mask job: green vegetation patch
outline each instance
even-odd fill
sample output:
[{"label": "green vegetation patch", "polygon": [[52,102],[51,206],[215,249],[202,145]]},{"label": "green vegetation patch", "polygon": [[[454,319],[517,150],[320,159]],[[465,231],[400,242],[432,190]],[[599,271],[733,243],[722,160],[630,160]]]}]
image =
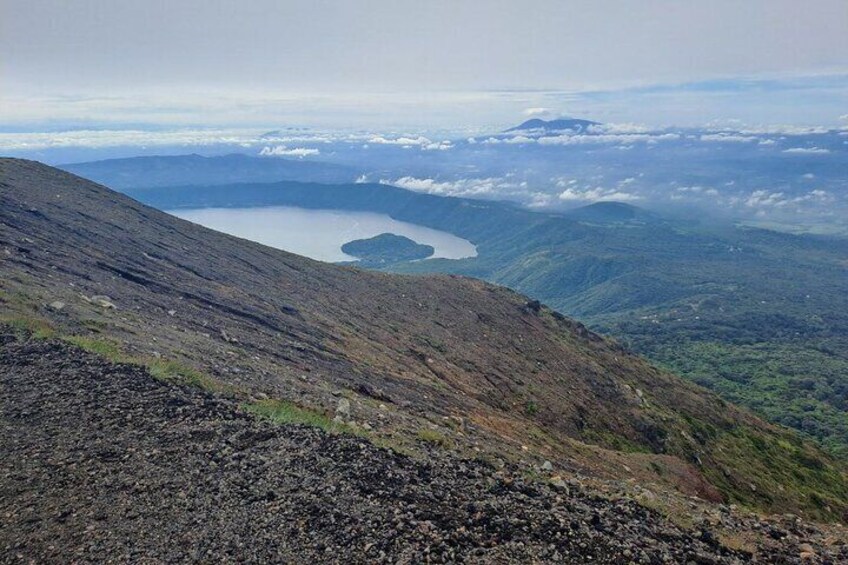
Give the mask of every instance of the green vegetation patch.
[{"label": "green vegetation patch", "polygon": [[451,447],[452,443],[448,437],[438,431],[429,429],[420,429],[417,434],[418,439],[428,444],[443,448],[447,448]]},{"label": "green vegetation patch", "polygon": [[103,357],[112,362],[119,363],[127,363],[138,364],[129,356],[122,352],[119,344],[114,340],[104,337],[94,337],[78,335],[64,336],[62,339],[86,351]]},{"label": "green vegetation patch", "polygon": [[848,348],[848,340],[831,339],[793,343],[724,344],[712,341],[707,342],[685,341],[655,348],[650,354],[667,366],[701,385],[711,389],[730,401],[750,408],[769,420],[798,430],[809,437],[816,438],[833,455],[848,461],[848,359],[843,352]]},{"label": "green vegetation patch", "polygon": [[193,368],[175,361],[155,358],[143,362],[152,376],[160,380],[177,384],[201,388],[208,391],[220,393],[229,393],[233,394],[240,391],[237,387],[219,381]]},{"label": "green vegetation patch", "polygon": [[358,258],[367,264],[388,264],[403,261],[410,261],[424,259],[433,255],[435,250],[432,246],[420,244],[406,237],[388,233],[384,233],[371,238],[355,240],[344,244],[341,248],[344,253]]},{"label": "green vegetation patch", "polygon": [[191,367],[176,361],[158,358],[148,358],[142,359],[126,354],[121,348],[118,342],[107,337],[98,337],[75,335],[62,337],[64,340],[89,352],[105,358],[114,363],[123,363],[144,366],[155,379],[175,384],[194,387],[217,393],[236,394],[240,391],[237,387],[219,381]]},{"label": "green vegetation patch", "polygon": [[752,506],[766,507],[779,512],[790,512],[804,507],[812,518],[828,520],[837,519],[848,509],[848,479],[835,463],[823,454],[812,449],[793,434],[787,432],[781,436],[769,435],[750,429],[737,428],[731,432],[722,434],[710,454],[716,464],[704,468],[705,473],[732,501]]},{"label": "green vegetation patch", "polygon": [[16,332],[26,334],[38,339],[48,339],[55,336],[56,331],[52,324],[47,320],[42,318],[26,316],[11,316],[0,318],[0,322],[7,324],[13,328]]},{"label": "green vegetation patch", "polygon": [[245,409],[249,412],[272,421],[278,424],[298,424],[316,427],[331,433],[343,433],[360,435],[360,432],[347,424],[334,422],[327,414],[313,409],[300,406],[289,401],[278,399],[265,399],[243,405]]}]

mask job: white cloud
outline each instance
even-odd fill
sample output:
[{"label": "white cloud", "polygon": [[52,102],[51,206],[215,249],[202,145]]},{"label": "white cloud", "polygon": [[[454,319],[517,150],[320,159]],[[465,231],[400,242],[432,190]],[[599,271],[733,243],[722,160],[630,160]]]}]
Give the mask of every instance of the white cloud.
[{"label": "white cloud", "polygon": [[648,133],[655,131],[648,127],[640,124],[630,123],[605,123],[603,124],[593,125],[586,129],[590,133],[627,134]]},{"label": "white cloud", "polygon": [[523,112],[524,116],[531,118],[547,118],[553,116],[552,110],[550,108],[538,107],[534,107],[530,108],[526,108]]},{"label": "white cloud", "polygon": [[660,141],[669,141],[681,139],[680,133],[633,133],[642,130],[641,126],[632,126],[625,123],[622,127],[622,133],[605,133],[607,126],[591,126],[587,134],[564,133],[556,135],[532,137],[519,133],[508,136],[490,137],[482,141],[483,144],[495,145],[500,144],[525,144],[536,143],[540,145],[589,145],[616,144],[625,146],[636,143],[656,143]]},{"label": "white cloud", "polygon": [[786,202],[783,192],[769,192],[765,190],[757,190],[752,192],[745,202],[745,205],[749,207],[777,206],[783,206]]},{"label": "white cloud", "polygon": [[833,196],[827,191],[820,189],[815,189],[803,195],[789,199],[789,203],[794,203],[796,204],[806,202],[825,203],[834,201]]},{"label": "white cloud", "polygon": [[[706,187],[698,185],[693,186],[681,186],[676,188],[676,191],[680,193],[684,193],[698,197],[699,195],[715,196],[719,195],[719,191],[712,187]],[[682,199],[683,195],[677,194],[679,195],[672,195],[671,198],[677,200]]]},{"label": "white cloud", "polygon": [[790,205],[801,205],[805,203],[815,203],[819,204],[833,202],[835,198],[828,192],[821,189],[816,189],[802,195],[793,197],[788,196],[783,192],[769,192],[765,190],[759,190],[752,192],[744,202],[746,206],[760,208],[784,208]]},{"label": "white cloud", "polygon": [[744,143],[752,142],[758,140],[758,138],[753,136],[747,136],[732,134],[726,134],[722,133],[720,134],[705,134],[700,136],[700,141],[713,142]]},{"label": "white cloud", "polygon": [[570,179],[562,177],[563,178],[553,179],[551,180],[556,180],[556,186],[560,188],[564,188],[573,186],[578,183],[577,179]]},{"label": "white cloud", "polygon": [[595,202],[603,200],[606,201],[631,201],[642,200],[641,196],[613,189],[608,189],[600,187],[582,189],[576,188],[568,188],[559,194],[558,198],[563,201],[576,201]]},{"label": "white cloud", "polygon": [[126,146],[143,146],[147,147],[171,145],[204,146],[223,144],[237,144],[242,145],[258,142],[261,132],[255,130],[183,130],[161,131],[125,130],[75,130],[60,132],[44,132],[0,133],[0,150],[8,151],[37,150],[72,147],[99,148]]},{"label": "white cloud", "polygon": [[299,147],[290,149],[285,146],[273,146],[275,147],[266,146],[260,151],[259,155],[264,156],[293,156],[303,158],[303,157],[312,156],[320,154],[320,150],[316,149]]},{"label": "white cloud", "polygon": [[828,128],[823,126],[807,126],[785,125],[762,125],[758,126],[751,126],[739,129],[736,133],[744,135],[781,135],[792,136],[816,134],[823,134],[828,133]]},{"label": "white cloud", "polygon": [[519,144],[536,143],[537,140],[523,135],[518,135],[510,137],[502,138],[497,138],[491,137],[483,141],[482,143],[487,145],[500,144]]},{"label": "white cloud", "polygon": [[47,149],[75,147],[97,149],[115,147],[210,146],[217,145],[237,145],[247,148],[257,146],[262,147],[272,144],[278,145],[327,144],[338,142],[356,142],[369,139],[374,135],[339,131],[332,132],[320,131],[285,132],[279,131],[268,134],[268,128],[234,128],[232,129],[184,129],[162,130],[134,130],[128,129],[76,130],[52,132],[32,132],[0,133],[0,151],[37,151]]},{"label": "white cloud", "polygon": [[530,197],[527,207],[532,208],[545,208],[551,206],[555,197],[555,195],[540,192],[536,192],[529,195]]},{"label": "white cloud", "polygon": [[400,146],[406,148],[419,147],[423,150],[429,151],[436,150],[440,151],[449,150],[454,148],[453,142],[449,140],[434,141],[429,138],[422,135],[413,136],[409,135],[403,135],[396,137],[387,137],[383,135],[373,135],[366,138],[367,143],[363,147],[367,147],[367,144],[390,145]]},{"label": "white cloud", "polygon": [[378,182],[415,191],[450,196],[481,196],[516,191],[526,197],[526,183],[515,183],[502,178],[477,178],[461,179],[453,181],[440,181],[430,178],[421,178],[406,176],[394,180],[382,179]]},{"label": "white cloud", "polygon": [[422,136],[413,137],[405,136],[394,138],[387,138],[380,135],[376,135],[368,139],[368,143],[376,144],[389,145],[412,146],[427,146],[432,145],[432,141],[426,137]]},{"label": "white cloud", "polygon": [[569,145],[614,144],[630,144],[642,142],[651,142],[675,140],[679,139],[681,135],[674,133],[666,133],[662,134],[618,134],[564,135],[544,137],[539,138],[537,142],[541,145]]},{"label": "white cloud", "polygon": [[444,140],[439,142],[435,142],[422,146],[422,150],[439,150],[443,151],[445,150],[449,150],[453,148],[452,142],[448,140]]},{"label": "white cloud", "polygon": [[814,147],[808,148],[795,147],[784,150],[783,153],[792,154],[829,154],[830,150],[823,148]]}]

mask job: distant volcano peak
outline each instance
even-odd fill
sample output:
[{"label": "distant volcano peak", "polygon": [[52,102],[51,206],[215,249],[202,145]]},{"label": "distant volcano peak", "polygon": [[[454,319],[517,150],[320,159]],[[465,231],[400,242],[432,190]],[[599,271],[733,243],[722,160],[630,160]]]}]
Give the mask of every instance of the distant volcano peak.
[{"label": "distant volcano peak", "polygon": [[531,130],[560,131],[564,131],[569,130],[575,132],[581,133],[585,131],[591,126],[599,125],[601,123],[582,119],[564,118],[549,120],[545,120],[537,118],[533,118],[526,121],[515,127],[505,130],[507,132]]}]

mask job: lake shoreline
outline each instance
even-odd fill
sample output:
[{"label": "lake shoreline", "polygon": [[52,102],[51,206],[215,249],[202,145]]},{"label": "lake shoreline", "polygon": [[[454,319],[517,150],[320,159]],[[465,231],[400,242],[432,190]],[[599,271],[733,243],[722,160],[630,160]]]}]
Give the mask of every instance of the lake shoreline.
[{"label": "lake shoreline", "polygon": [[288,206],[263,206],[259,207],[231,208],[219,207],[170,209],[165,212],[182,219],[225,233],[290,252],[327,262],[357,262],[357,258],[346,254],[341,249],[342,245],[354,240],[371,238],[383,233],[392,233],[435,248],[431,259],[461,259],[475,257],[477,253],[476,246],[469,241],[450,233],[395,219],[386,214],[334,209],[311,209]]}]

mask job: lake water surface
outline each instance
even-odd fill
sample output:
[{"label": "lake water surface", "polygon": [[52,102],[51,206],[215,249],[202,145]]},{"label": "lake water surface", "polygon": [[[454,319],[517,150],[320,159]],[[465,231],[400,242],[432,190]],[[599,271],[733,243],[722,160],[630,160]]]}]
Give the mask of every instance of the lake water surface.
[{"label": "lake water surface", "polygon": [[407,237],[419,243],[434,246],[435,252],[433,258],[459,259],[476,256],[476,247],[470,242],[449,233],[395,220],[384,214],[337,210],[316,210],[277,206],[253,208],[210,208],[171,210],[171,214],[212,229],[322,261],[333,262],[356,260],[341,251],[340,247],[351,240],[369,238],[384,233],[392,233]]}]

